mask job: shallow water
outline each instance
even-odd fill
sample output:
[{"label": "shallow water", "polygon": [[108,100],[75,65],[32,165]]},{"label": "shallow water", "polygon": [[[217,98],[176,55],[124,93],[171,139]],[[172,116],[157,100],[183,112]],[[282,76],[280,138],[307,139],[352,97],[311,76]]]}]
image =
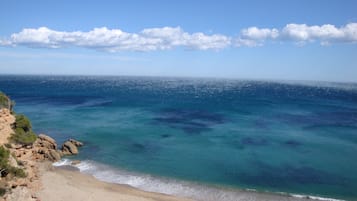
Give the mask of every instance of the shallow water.
[{"label": "shallow water", "polygon": [[[101,167],[109,167],[117,171],[125,171],[183,181],[191,181],[208,185],[314,195],[328,197],[357,200],[357,162],[355,158],[357,151],[357,84],[331,83],[273,82],[206,79],[131,77],[95,77],[75,76],[71,77],[51,76],[0,76],[0,89],[9,95],[16,101],[16,111],[27,115],[31,118],[35,132],[49,134],[61,143],[70,136],[86,142],[77,159],[88,161]],[[114,174],[107,177],[119,181],[120,174]]]}]

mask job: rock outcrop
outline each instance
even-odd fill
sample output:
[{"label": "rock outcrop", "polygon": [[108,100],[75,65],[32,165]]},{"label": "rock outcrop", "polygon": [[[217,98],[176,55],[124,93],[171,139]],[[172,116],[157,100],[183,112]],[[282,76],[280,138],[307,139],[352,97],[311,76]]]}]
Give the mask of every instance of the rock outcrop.
[{"label": "rock outcrop", "polygon": [[78,141],[74,139],[70,139],[67,141],[69,141],[77,147],[79,147],[83,146],[83,143]]},{"label": "rock outcrop", "polygon": [[[84,146],[83,145],[83,143],[74,139],[70,139],[65,142],[61,147],[61,150],[56,149],[58,148],[56,141],[52,138],[51,137],[44,134],[40,134],[35,142],[32,147],[33,157],[36,161],[44,161],[48,160],[53,162],[58,161],[60,160],[62,156],[67,155],[74,155],[78,154],[78,147]],[[16,154],[21,155],[21,152]]]},{"label": "rock outcrop", "polygon": [[45,147],[49,149],[57,149],[57,145],[55,140],[49,136],[48,136],[44,134],[39,134],[38,137],[38,143],[42,146],[40,147]]},{"label": "rock outcrop", "polygon": [[[7,96],[0,92],[0,146],[2,151],[3,159],[7,160],[2,164],[7,170],[9,172],[1,172],[0,177],[0,189],[3,194],[5,190],[5,195],[0,196],[0,201],[25,200],[37,201],[38,199],[35,193],[41,186],[39,179],[39,167],[46,164],[50,165],[49,161],[52,162],[59,161],[63,155],[69,155],[78,154],[78,148],[84,144],[71,138],[62,145],[62,150],[59,150],[56,141],[52,138],[44,134],[41,134],[29,141],[22,142],[10,140],[10,136],[18,134],[15,130],[18,125],[18,121],[23,124],[27,123],[26,127],[18,127],[24,130],[23,131],[31,129],[31,125],[28,119],[23,115],[21,120],[14,116],[12,109],[13,103]],[[10,172],[8,167],[11,167],[11,174]],[[77,160],[75,164],[80,163]],[[46,162],[44,163],[37,163],[39,162]]]},{"label": "rock outcrop", "polygon": [[48,136],[44,134],[40,134],[37,139],[33,145],[33,155],[35,160],[40,161],[48,160],[51,161],[57,161],[61,159],[61,155],[58,153],[57,152],[57,144],[55,140],[49,136]]},{"label": "rock outcrop", "polygon": [[47,155],[47,158],[52,161],[57,161],[61,160],[61,155],[58,150],[51,149]]},{"label": "rock outcrop", "polygon": [[65,155],[74,155],[78,154],[78,151],[77,146],[70,141],[66,141],[62,146],[62,153]]}]

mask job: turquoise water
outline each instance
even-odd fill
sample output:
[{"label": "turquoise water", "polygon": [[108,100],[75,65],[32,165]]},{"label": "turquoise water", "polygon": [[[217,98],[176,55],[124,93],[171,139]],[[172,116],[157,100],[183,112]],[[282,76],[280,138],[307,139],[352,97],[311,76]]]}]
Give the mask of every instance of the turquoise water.
[{"label": "turquoise water", "polygon": [[274,82],[212,79],[129,77],[43,76],[0,76],[0,89],[16,101],[16,111],[30,116],[36,133],[46,133],[52,136],[60,143],[70,137],[82,140],[85,144],[76,158],[84,161],[88,172],[111,182],[126,183],[149,189],[147,182],[154,182],[157,187],[154,191],[172,192],[180,184],[170,185],[171,181],[189,182],[199,185],[215,187],[256,189],[263,191],[284,192],[352,200],[357,200],[357,84],[330,83]]}]

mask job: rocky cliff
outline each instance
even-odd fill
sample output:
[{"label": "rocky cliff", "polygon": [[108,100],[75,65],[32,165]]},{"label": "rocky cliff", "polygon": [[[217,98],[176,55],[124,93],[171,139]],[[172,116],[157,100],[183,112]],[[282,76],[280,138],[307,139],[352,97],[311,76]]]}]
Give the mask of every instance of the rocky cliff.
[{"label": "rocky cliff", "polygon": [[[0,200],[4,200],[8,201],[12,200],[16,201],[23,200],[38,200],[36,193],[41,186],[39,178],[39,173],[38,169],[41,164],[54,162],[60,160],[62,156],[69,155],[78,154],[78,148],[84,144],[74,139],[70,139],[63,144],[60,149],[55,140],[49,136],[44,134],[40,134],[35,137],[35,140],[24,138],[20,135],[27,135],[26,133],[32,132],[30,124],[27,119],[21,118],[23,119],[16,118],[12,109],[12,105],[8,106],[11,101],[9,98],[4,98],[4,94],[0,94],[6,102],[0,102],[0,191],[1,195]],[[20,124],[24,124],[24,122],[29,125],[28,128],[21,128],[24,132],[16,130],[16,126]],[[17,138],[12,137],[18,134]]]}]

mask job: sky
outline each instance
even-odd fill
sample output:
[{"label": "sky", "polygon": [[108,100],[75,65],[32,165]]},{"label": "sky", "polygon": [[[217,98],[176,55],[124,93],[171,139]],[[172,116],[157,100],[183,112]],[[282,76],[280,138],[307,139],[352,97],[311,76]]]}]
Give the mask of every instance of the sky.
[{"label": "sky", "polygon": [[183,77],[212,77],[245,79],[302,80],[357,82],[357,1],[351,0],[221,0],[202,1],[182,0],[130,0],[112,1],[108,0],[74,1],[67,0],[55,1],[33,0],[34,1],[0,0],[0,74],[90,75],[178,76]]}]

